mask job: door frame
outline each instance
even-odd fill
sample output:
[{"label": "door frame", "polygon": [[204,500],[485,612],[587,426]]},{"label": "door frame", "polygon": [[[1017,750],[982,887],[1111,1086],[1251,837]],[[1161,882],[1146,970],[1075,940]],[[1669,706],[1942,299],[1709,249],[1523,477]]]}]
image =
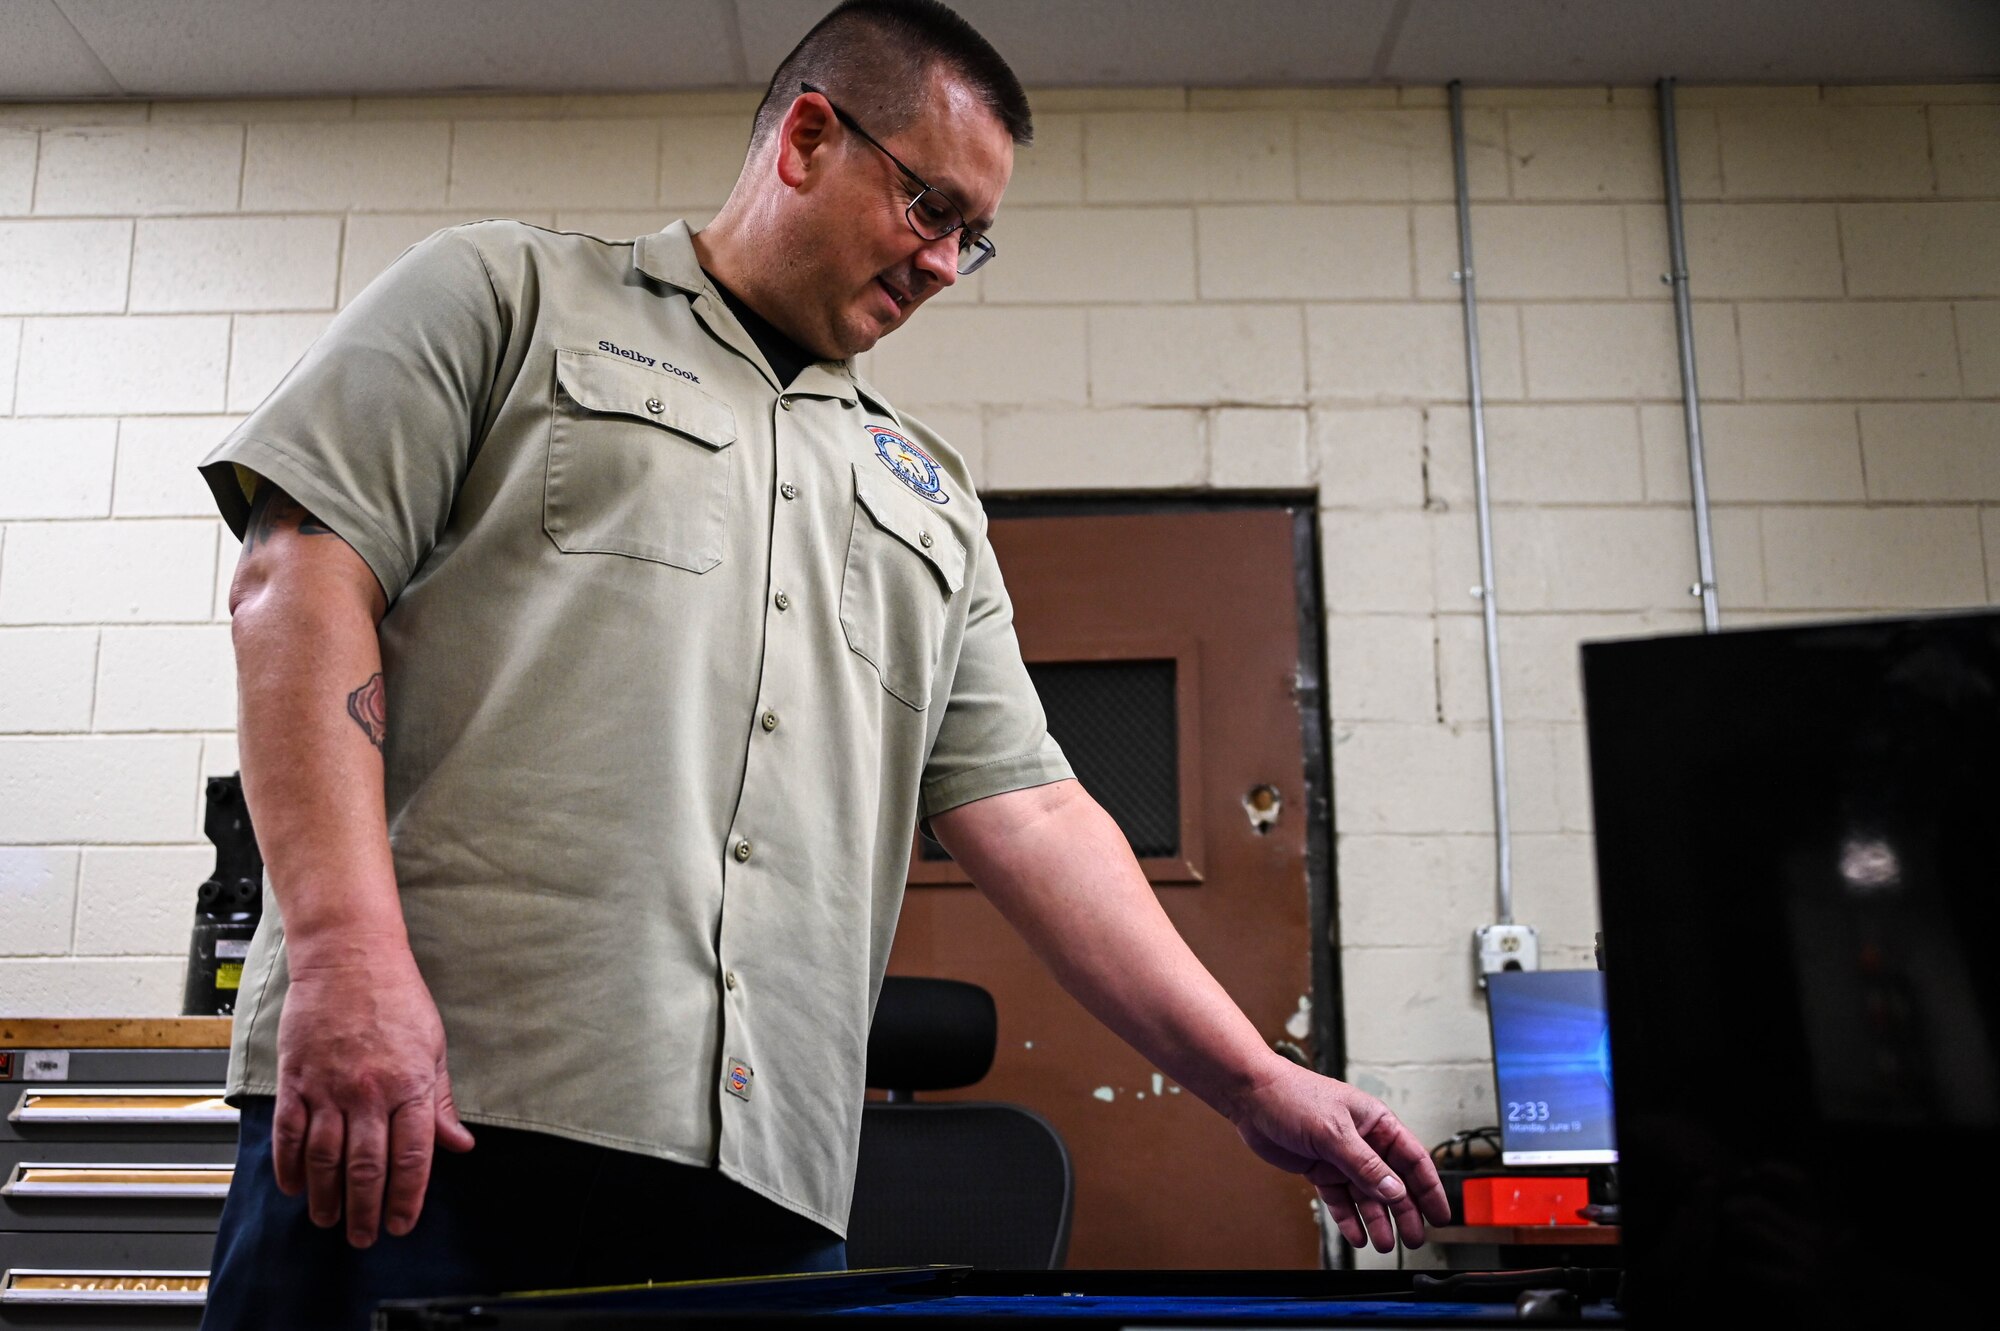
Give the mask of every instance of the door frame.
[{"label": "door frame", "polygon": [[1114,516],[1282,510],[1291,515],[1294,584],[1298,618],[1299,660],[1293,685],[1300,711],[1305,816],[1308,820],[1306,857],[1310,936],[1319,942],[1309,960],[1314,993],[1312,1024],[1315,1071],[1344,1080],[1346,1073],[1338,904],[1338,870],[1332,823],[1331,721],[1326,703],[1324,599],[1316,493],[1303,491],[1214,495],[1170,495],[1137,493],[1073,496],[1047,495],[981,495],[989,519]]}]

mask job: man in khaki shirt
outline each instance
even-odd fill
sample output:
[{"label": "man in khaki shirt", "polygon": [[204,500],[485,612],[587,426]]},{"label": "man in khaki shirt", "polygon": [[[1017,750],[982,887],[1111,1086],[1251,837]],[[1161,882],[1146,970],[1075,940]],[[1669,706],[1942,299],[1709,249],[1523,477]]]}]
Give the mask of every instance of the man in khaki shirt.
[{"label": "man in khaki shirt", "polygon": [[269,864],[271,904],[244,971],[229,1087],[246,1109],[242,1154],[220,1237],[208,1325],[347,1325],[380,1297],[839,1265],[858,1139],[867,1031],[900,905],[913,824],[922,817],[1073,994],[1169,1075],[1233,1121],[1252,1152],[1314,1181],[1351,1243],[1418,1242],[1446,1208],[1424,1149],[1378,1101],[1272,1053],[1167,922],[1115,825],[1072,780],[1023,668],[978,498],[956,451],[854,374],[850,361],[995,250],[987,234],[1030,120],[1018,83],[986,43],[933,0],[860,0],[831,14],[777,70],[736,189],[712,225],[615,243],[495,221],[446,230],[415,247],[351,305],[266,402],[203,465],[245,546],[232,591],[245,778]]}]

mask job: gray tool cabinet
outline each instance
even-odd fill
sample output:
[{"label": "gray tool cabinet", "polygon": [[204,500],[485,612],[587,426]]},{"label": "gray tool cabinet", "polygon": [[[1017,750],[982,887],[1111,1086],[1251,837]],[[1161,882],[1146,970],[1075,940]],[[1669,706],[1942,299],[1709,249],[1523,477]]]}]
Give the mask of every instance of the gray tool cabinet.
[{"label": "gray tool cabinet", "polygon": [[221,1101],[227,1057],[227,1019],[185,1018],[132,1021],[0,1019],[0,1204],[0,1327],[160,1328],[198,1324],[215,1230],[233,1164],[237,1114]]}]

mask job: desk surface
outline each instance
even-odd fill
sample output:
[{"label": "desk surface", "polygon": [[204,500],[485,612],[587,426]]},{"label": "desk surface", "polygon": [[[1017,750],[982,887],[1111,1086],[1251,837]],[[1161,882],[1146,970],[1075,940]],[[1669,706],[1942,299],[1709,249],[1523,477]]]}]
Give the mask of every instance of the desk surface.
[{"label": "desk surface", "polygon": [[[1516,1324],[1515,1289],[1468,1286],[1468,1275],[1442,1282],[1429,1274],[1403,1271],[1164,1271],[984,1272],[962,1268],[927,1268],[562,1292],[501,1298],[386,1303],[375,1317],[379,1331],[454,1331],[458,1328],[588,1331],[689,1326],[721,1321],[777,1323],[832,1317],[850,1325],[941,1326],[957,1331],[972,1326],[1027,1323],[1108,1326],[1398,1325],[1403,1327]],[[1608,1300],[1616,1272],[1579,1273],[1581,1319],[1594,1324],[1620,1324]]]},{"label": "desk surface", "polygon": [[1590,1224],[1586,1225],[1535,1226],[1453,1226],[1431,1227],[1427,1229],[1428,1241],[1443,1245],[1494,1245],[1503,1246],[1616,1247],[1620,1242],[1620,1228],[1615,1225]]}]

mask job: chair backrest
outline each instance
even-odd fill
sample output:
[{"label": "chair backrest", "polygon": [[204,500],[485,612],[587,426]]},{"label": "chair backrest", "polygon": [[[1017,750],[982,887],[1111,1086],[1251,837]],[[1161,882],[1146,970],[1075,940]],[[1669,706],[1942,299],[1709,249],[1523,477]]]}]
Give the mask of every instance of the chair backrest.
[{"label": "chair backrest", "polygon": [[1048,1269],[1060,1266],[1066,1253],[1073,1199],[1073,1178],[1067,1147],[1048,1121],[1023,1106],[985,1102],[910,1102],[912,1091],[953,1089],[976,1083],[989,1071],[997,1042],[997,1017],[991,997],[982,987],[957,981],[888,976],[879,999],[868,1048],[868,1084],[892,1097],[865,1105],[847,1255],[851,1268],[948,1263],[992,1269]]},{"label": "chair backrest", "polygon": [[1039,1115],[1020,1105],[978,1102],[870,1103],[864,1110],[859,1163],[846,1257],[851,1268],[935,1264],[968,1265],[985,1269],[1052,1269],[1060,1266],[1067,1250],[1073,1195],[1073,1179],[1068,1152],[1058,1133]]},{"label": "chair backrest", "polygon": [[978,1083],[991,1068],[997,1045],[997,1010],[991,995],[980,985],[947,979],[889,976],[884,980],[869,1034],[866,1058],[867,1086],[889,1092],[892,1099],[906,1099],[912,1092],[963,1088]]}]

